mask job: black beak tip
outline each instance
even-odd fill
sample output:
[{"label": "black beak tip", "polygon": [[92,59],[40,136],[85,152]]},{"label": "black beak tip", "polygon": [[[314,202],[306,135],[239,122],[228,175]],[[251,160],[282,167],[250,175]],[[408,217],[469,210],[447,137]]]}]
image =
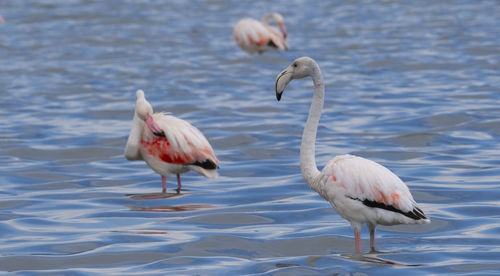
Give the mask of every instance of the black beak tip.
[{"label": "black beak tip", "polygon": [[281,99],[282,93],[276,93],[277,102],[278,101],[282,100]]}]

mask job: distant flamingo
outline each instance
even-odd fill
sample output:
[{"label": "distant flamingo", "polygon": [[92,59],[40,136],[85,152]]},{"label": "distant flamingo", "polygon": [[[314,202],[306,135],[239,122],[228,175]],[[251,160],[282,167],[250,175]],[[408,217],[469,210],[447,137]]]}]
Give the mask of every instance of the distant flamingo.
[{"label": "distant flamingo", "polygon": [[298,79],[311,76],[314,84],[314,94],[307,121],[304,129],[300,151],[300,164],[303,177],[310,187],[325,199],[330,202],[338,214],[349,221],[354,231],[356,252],[361,253],[360,233],[363,223],[367,224],[370,234],[370,241],[371,251],[375,251],[375,225],[417,224],[430,222],[414,200],[408,188],[403,181],[389,170],[376,162],[352,155],[344,155],[338,156],[329,161],[321,172],[317,169],[315,158],[315,144],[317,129],[322,110],[324,99],[324,85],[320,68],[314,60],[308,57],[302,57],[297,59],[276,77],[276,95],[278,102],[288,83],[293,79]]},{"label": "distant flamingo", "polygon": [[188,171],[193,170],[209,178],[214,178],[218,176],[216,169],[218,168],[218,161],[211,146],[201,132],[196,128],[186,121],[177,118],[163,113],[154,113],[142,90],[137,90],[136,95],[136,104],[132,127],[128,139],[125,150],[125,155],[128,160],[143,160],[156,172],[162,176],[162,192],[166,194],[166,177],[171,174],[176,174],[178,184],[177,193],[180,193],[181,187],[181,183],[180,174]]},{"label": "distant flamingo", "polygon": [[[246,18],[239,21],[235,26],[233,32],[234,39],[241,49],[251,54],[258,52],[259,54],[269,50],[287,50],[288,46],[286,39],[287,35],[282,14],[277,13],[268,14],[260,21],[250,18]],[[275,28],[269,25],[269,19],[272,17],[280,29],[279,31]]]}]

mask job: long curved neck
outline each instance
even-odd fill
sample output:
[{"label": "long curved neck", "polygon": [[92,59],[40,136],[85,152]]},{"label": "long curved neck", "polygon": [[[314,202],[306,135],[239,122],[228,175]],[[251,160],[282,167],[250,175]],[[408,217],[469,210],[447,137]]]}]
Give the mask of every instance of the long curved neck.
[{"label": "long curved neck", "polygon": [[274,15],[272,14],[266,14],[262,19],[262,21],[261,19],[262,24],[267,25],[269,25],[269,21],[272,17],[274,20]]},{"label": "long curved neck", "polygon": [[137,115],[135,112],[130,133],[127,142],[125,150],[125,157],[129,160],[141,160],[142,158],[140,151],[140,142],[142,130],[144,123]]},{"label": "long curved neck", "polygon": [[307,121],[304,129],[300,151],[300,164],[303,177],[308,184],[315,190],[316,178],[320,173],[316,165],[315,156],[315,144],[317,131],[324,101],[324,85],[321,72],[318,65],[316,63],[313,72],[311,75],[314,85],[314,93]]}]

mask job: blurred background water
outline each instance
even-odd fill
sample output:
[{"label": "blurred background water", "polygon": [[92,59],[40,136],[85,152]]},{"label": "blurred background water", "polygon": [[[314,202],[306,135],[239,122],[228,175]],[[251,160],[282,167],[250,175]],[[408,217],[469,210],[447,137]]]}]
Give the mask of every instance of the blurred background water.
[{"label": "blurred background water", "polygon": [[[30,274],[189,275],[312,275],[413,273],[426,274],[499,274],[500,249],[500,137],[500,3],[496,1],[158,1],[1,1],[0,13],[6,21],[0,27],[0,271]],[[432,221],[431,225],[378,227],[377,248],[384,252],[363,260],[353,259],[354,243],[350,224],[336,214],[327,202],[310,189],[301,178],[298,157],[301,134],[312,95],[312,81],[294,81],[279,104],[274,97],[274,77],[295,58],[306,55],[314,57],[322,68],[326,84],[326,102],[318,133],[317,160],[320,167],[337,154],[351,153],[369,158],[391,169],[404,180]],[[168,111],[198,127],[207,137],[221,161],[220,178],[211,181],[191,172],[183,175],[183,195],[167,198],[147,196],[161,191],[161,179],[143,162],[128,162],[122,154],[133,115],[136,89],[143,89],[156,111]],[[290,50],[251,56],[241,51],[232,40],[232,27],[242,17],[260,18],[271,10],[283,13],[288,31]],[[361,234],[364,251],[368,251],[368,234],[365,228]],[[170,189],[175,186],[175,176],[167,180]]]}]

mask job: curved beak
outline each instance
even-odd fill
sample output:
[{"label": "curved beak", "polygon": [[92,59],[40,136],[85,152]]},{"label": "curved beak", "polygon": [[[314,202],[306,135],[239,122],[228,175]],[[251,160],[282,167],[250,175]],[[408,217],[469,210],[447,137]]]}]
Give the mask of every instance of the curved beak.
[{"label": "curved beak", "polygon": [[293,73],[289,72],[289,68],[286,68],[285,70],[280,73],[277,77],[275,86],[276,96],[277,100],[280,101],[282,94],[285,89],[287,85],[292,79],[292,74]]}]

